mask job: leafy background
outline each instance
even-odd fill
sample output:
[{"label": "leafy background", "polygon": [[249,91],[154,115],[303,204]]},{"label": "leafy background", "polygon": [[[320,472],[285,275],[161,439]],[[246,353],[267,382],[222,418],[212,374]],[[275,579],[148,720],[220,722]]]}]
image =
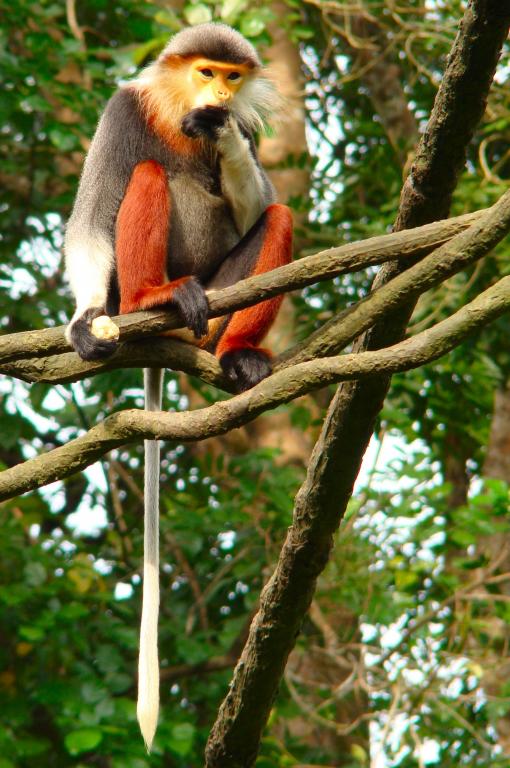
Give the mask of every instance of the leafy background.
[{"label": "leafy background", "polygon": [[[508,321],[505,317],[441,361],[396,377],[360,482],[272,712],[256,766],[342,767],[507,766],[510,738],[509,627],[508,443],[497,439],[508,411]],[[201,765],[205,741],[257,602],[291,518],[293,503],[330,389],[291,405],[226,439],[195,446],[165,445],[162,472],[162,717],[152,756],[146,757],[135,719],[135,678],[140,600],[142,447],[116,451],[83,474],[0,506],[0,687],[1,693],[0,768],[88,766],[138,768],[147,765],[186,768]],[[35,2],[0,2],[0,98],[1,329],[8,333],[62,324],[70,316],[72,303],[61,267],[62,230],[73,200],[83,158],[102,107],[117,85],[151,60],[181,26],[219,18],[235,26],[256,44],[272,67],[285,55],[286,76],[302,105],[294,119],[309,148],[284,136],[277,161],[270,162],[273,178],[297,214],[297,255],[387,231],[395,217],[401,185],[417,136],[424,127],[465,2],[369,0],[345,6],[320,0],[192,2]],[[1,467],[67,442],[112,410],[142,406],[141,373],[127,369],[71,385],[28,385],[5,378],[0,379]],[[453,203],[456,214],[490,205],[507,186],[510,173],[508,49]],[[288,304],[277,332],[282,339],[302,338],[332,314],[368,292],[372,272],[308,288]],[[442,318],[508,271],[508,245],[504,244],[482,264],[422,298],[411,324],[415,332]],[[218,396],[198,381],[168,372],[164,408],[184,411]],[[262,156],[269,158],[272,139],[261,139]]]}]

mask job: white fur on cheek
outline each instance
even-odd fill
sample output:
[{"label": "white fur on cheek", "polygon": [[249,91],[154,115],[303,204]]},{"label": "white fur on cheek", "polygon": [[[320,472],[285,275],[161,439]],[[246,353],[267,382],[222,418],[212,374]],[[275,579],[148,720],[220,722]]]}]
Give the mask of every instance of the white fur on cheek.
[{"label": "white fur on cheek", "polygon": [[232,112],[239,121],[253,131],[263,129],[265,124],[273,114],[281,109],[282,105],[281,97],[272,82],[264,76],[249,76],[237,92],[232,104]]}]

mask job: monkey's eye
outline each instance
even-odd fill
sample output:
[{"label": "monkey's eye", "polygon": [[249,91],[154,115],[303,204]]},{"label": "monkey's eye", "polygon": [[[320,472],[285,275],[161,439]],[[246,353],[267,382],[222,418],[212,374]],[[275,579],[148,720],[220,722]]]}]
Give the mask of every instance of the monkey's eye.
[{"label": "monkey's eye", "polygon": [[232,72],[228,75],[227,79],[231,81],[237,81],[239,80],[241,76],[240,73],[236,72]]},{"label": "monkey's eye", "polygon": [[208,79],[213,77],[213,73],[211,69],[207,68],[204,68],[199,70],[202,75]]}]

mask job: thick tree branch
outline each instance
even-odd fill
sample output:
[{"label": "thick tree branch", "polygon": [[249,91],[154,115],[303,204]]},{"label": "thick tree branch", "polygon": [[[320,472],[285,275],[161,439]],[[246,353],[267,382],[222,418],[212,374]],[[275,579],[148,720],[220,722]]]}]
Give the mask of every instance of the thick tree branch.
[{"label": "thick tree branch", "polygon": [[415,160],[402,190],[399,212],[395,225],[396,230],[410,229],[447,216],[459,172],[464,166],[467,146],[471,140],[475,128],[484,113],[488,94],[504,41],[508,35],[510,20],[510,4],[508,0],[471,0],[461,22],[460,29],[448,59],[448,64],[424,135],[419,145]]},{"label": "thick tree branch", "polygon": [[[245,279],[230,287],[209,293],[210,317],[216,317],[249,306],[267,298],[347,273],[357,271],[395,259],[415,258],[430,252],[478,220],[484,211],[479,211],[449,220],[434,223],[413,232],[393,233],[330,249],[307,257],[267,273]],[[13,361],[67,353],[72,349],[64,336],[64,326],[55,328],[11,334],[0,336],[0,372],[11,373],[4,365]],[[161,311],[135,313],[114,318],[120,329],[120,340],[124,342],[182,327],[176,312]],[[92,375],[102,370],[109,370],[110,363],[99,363],[71,365],[79,375],[64,380],[71,381],[83,377],[85,371]],[[120,351],[110,361],[120,363],[110,367],[122,367],[129,358]],[[31,360],[32,369],[37,370],[37,366]],[[142,360],[137,365],[146,365]],[[67,359],[68,366],[72,361]]]},{"label": "thick tree branch", "polygon": [[[297,496],[293,522],[273,576],[262,594],[260,609],[253,623],[248,640],[210,735],[206,751],[206,768],[249,768],[255,761],[261,733],[266,721],[290,652],[312,598],[317,578],[328,560],[333,534],[344,513],[378,414],[382,406],[390,381],[389,373],[385,373],[365,381],[340,387],[332,402],[320,437],[314,449],[306,479]],[[424,138],[420,144],[409,182],[404,187],[396,229],[403,229],[447,216],[455,183],[464,163],[466,147],[483,112],[497,62],[510,25],[510,3],[506,0],[472,0],[464,15]],[[401,338],[413,307],[412,303],[376,325],[364,344],[372,349],[393,345]],[[401,270],[382,270],[381,285]]]},{"label": "thick tree branch", "polygon": [[101,373],[118,369],[152,367],[164,367],[199,377],[204,381],[226,391],[233,391],[231,384],[224,375],[218,361],[213,355],[186,342],[171,338],[151,337],[140,341],[126,342],[120,345],[113,356],[105,360],[90,362],[83,361],[76,353],[70,352],[38,358],[21,359],[0,365],[0,373],[31,383],[41,382],[48,383],[70,383]]},{"label": "thick tree branch", "polygon": [[[276,371],[296,363],[337,353],[361,333],[390,312],[485,255],[507,232],[506,217],[510,208],[510,193],[506,193],[491,209],[461,218],[463,227],[466,218],[473,222],[469,228],[461,231],[422,260],[347,310],[336,316],[310,336],[305,342],[289,350],[274,361]],[[200,377],[205,381],[227,391],[233,391],[214,356],[191,345],[175,339],[157,338],[121,344],[117,352],[109,359],[90,363],[83,361],[73,352],[41,358],[33,358],[5,363],[0,367],[2,372],[29,382],[49,382],[68,383],[94,374],[119,368],[167,367]]]},{"label": "thick tree branch", "polygon": [[0,501],[69,476],[85,468],[112,449],[144,439],[163,439],[182,442],[203,440],[222,434],[247,423],[263,413],[309,392],[335,382],[371,378],[417,367],[445,354],[471,334],[510,310],[510,277],[505,277],[455,314],[433,327],[392,347],[378,351],[348,354],[340,357],[331,357],[297,364],[272,375],[250,390],[230,399],[199,410],[178,413],[148,412],[134,409],[117,412],[79,437],[59,447],[0,473]]},{"label": "thick tree branch", "polygon": [[474,224],[418,262],[371,292],[367,297],[333,318],[309,337],[305,342],[289,350],[281,356],[281,363],[295,363],[336,353],[342,350],[361,333],[380,321],[395,310],[416,300],[419,295],[486,255],[507,233],[509,228],[510,192],[506,192],[499,201]]}]

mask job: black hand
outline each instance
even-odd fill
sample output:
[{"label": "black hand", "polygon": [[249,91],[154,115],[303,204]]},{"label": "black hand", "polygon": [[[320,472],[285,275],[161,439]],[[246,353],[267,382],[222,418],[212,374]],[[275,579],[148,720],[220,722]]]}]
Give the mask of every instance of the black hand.
[{"label": "black hand", "polygon": [[249,389],[271,374],[272,368],[269,356],[264,350],[256,348],[247,348],[224,353],[220,359],[220,364],[223,370],[236,386],[237,391],[243,391]]},{"label": "black hand", "polygon": [[223,127],[228,117],[229,112],[226,108],[209,106],[204,108],[195,108],[185,115],[181,124],[181,129],[184,134],[191,138],[196,138],[205,137],[213,141],[217,139],[219,130]]},{"label": "black hand", "polygon": [[109,357],[116,351],[118,345],[116,341],[99,339],[92,334],[91,329],[91,324],[94,319],[105,314],[105,308],[89,308],[72,324],[69,335],[72,346],[82,359],[86,361],[90,361],[102,359]]},{"label": "black hand", "polygon": [[208,319],[209,307],[206,295],[203,288],[195,277],[189,277],[174,289],[171,301],[176,307],[182,318],[186,326],[192,330],[196,338],[200,338],[206,334],[208,329]]}]

